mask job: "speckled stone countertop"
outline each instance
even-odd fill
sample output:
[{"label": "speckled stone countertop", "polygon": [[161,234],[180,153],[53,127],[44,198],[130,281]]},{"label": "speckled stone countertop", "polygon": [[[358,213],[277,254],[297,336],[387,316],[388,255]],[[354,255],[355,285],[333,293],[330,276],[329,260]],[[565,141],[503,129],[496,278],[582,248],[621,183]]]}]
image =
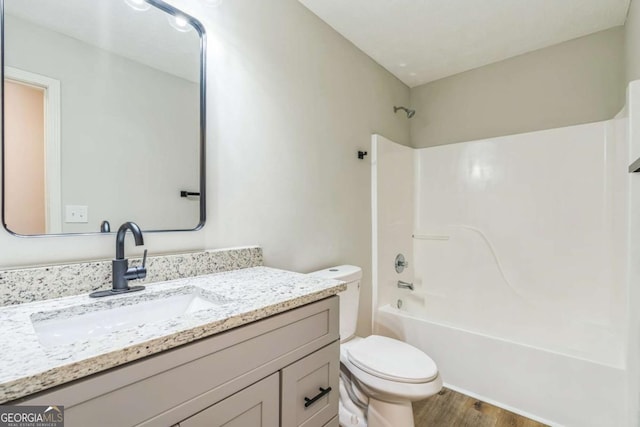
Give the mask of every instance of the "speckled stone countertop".
[{"label": "speckled stone countertop", "polygon": [[[88,293],[97,290],[111,289],[112,276],[112,260],[102,260],[100,261],[72,263],[57,265],[29,267],[5,270],[0,268],[0,306],[13,305]],[[152,285],[157,282],[258,266],[262,266],[262,248],[254,246],[247,247],[201,251],[189,253],[157,255],[150,255],[147,261],[147,278],[138,280],[134,284]],[[140,258],[129,258],[131,267],[142,263]]]},{"label": "speckled stone countertop", "polygon": [[[87,294],[0,308],[0,323],[2,330],[0,337],[0,403],[7,402],[175,347],[331,296],[345,289],[345,285],[338,281],[315,278],[311,276],[265,267],[250,268],[158,283],[144,291],[99,299],[89,298]],[[169,320],[140,324],[91,339],[87,338],[71,343],[40,342],[32,322],[83,315],[95,311],[141,303],[148,304],[152,301],[183,293],[197,294],[207,299],[217,301],[214,307],[175,317]]]}]

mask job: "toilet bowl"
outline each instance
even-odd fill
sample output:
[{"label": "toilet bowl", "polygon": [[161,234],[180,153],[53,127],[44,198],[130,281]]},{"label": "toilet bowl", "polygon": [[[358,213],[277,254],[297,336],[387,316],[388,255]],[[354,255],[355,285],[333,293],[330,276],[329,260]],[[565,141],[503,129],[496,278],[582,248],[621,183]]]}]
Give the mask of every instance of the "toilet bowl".
[{"label": "toilet bowl", "polygon": [[442,380],[438,372],[436,364],[422,351],[404,342],[383,336],[373,335],[364,338],[355,336],[359,295],[360,280],[362,275],[361,268],[354,266],[344,265],[310,273],[315,276],[347,281],[347,290],[340,293],[340,352],[341,368],[347,371],[354,390],[347,396],[341,395],[340,399],[357,399],[357,406],[366,406],[366,422],[369,427],[413,427],[414,423],[411,402],[421,400],[438,393],[442,387]]}]

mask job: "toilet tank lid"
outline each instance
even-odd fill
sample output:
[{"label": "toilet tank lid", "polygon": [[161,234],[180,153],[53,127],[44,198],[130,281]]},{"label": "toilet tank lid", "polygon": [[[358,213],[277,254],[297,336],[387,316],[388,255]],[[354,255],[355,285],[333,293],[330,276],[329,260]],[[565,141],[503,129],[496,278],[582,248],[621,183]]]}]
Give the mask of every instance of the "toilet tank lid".
[{"label": "toilet tank lid", "polygon": [[360,280],[362,276],[362,269],[359,267],[351,265],[341,265],[309,273],[310,275],[326,279],[332,279],[341,280],[346,282],[350,282]]}]

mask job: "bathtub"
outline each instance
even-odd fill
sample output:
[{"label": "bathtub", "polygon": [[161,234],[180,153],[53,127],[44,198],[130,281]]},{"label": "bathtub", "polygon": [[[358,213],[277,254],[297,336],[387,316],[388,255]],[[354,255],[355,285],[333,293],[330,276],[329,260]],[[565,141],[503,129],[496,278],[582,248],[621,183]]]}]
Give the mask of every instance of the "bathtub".
[{"label": "bathtub", "polygon": [[424,351],[437,363],[446,387],[527,417],[552,426],[601,427],[627,426],[626,414],[627,402],[620,396],[626,396],[626,372],[624,368],[496,337],[431,320],[423,314],[424,308],[420,298],[402,298],[401,308],[385,304],[377,309],[375,320],[375,333],[402,340]]}]

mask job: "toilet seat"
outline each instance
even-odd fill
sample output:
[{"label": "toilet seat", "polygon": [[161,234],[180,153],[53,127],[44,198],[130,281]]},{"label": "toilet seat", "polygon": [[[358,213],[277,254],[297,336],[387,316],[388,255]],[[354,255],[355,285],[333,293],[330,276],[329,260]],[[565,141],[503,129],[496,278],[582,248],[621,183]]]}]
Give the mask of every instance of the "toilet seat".
[{"label": "toilet seat", "polygon": [[350,373],[352,380],[370,400],[374,399],[386,402],[393,402],[401,404],[404,402],[413,402],[424,399],[437,393],[442,387],[442,378],[438,373],[434,379],[428,382],[414,383],[392,380],[381,378],[379,374],[372,374],[360,368],[352,362],[349,354],[352,347],[358,344],[366,338],[355,337],[347,343],[340,344],[340,361]]},{"label": "toilet seat", "polygon": [[364,372],[379,378],[395,382],[417,384],[431,382],[437,377],[438,371],[435,362],[428,356],[418,349],[406,343],[383,336],[372,335],[355,343],[347,349],[347,357],[352,364]]}]

